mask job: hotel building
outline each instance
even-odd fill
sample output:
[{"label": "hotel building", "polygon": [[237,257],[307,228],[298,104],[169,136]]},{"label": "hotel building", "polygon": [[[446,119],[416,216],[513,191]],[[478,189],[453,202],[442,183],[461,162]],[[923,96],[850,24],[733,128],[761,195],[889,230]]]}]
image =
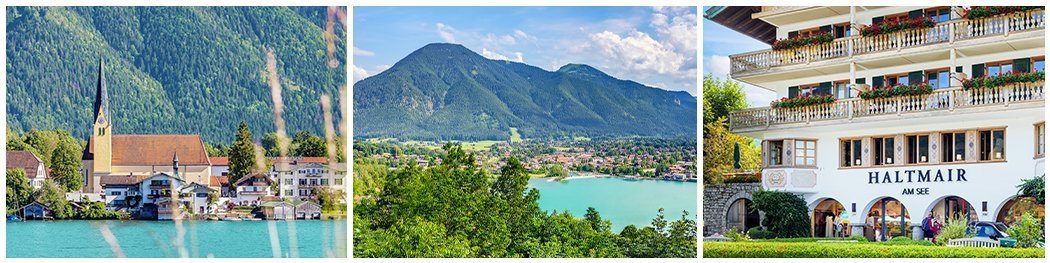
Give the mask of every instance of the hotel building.
[{"label": "hotel building", "polygon": [[[799,6],[787,7],[756,7],[713,7],[705,11],[705,18],[771,45],[778,39],[806,37],[826,32],[834,39],[823,43],[730,55],[732,79],[775,92],[778,97],[792,98],[819,95],[833,96],[836,100],[814,105],[790,107],[754,107],[730,113],[730,131],[760,140],[762,152],[761,189],[791,192],[801,196],[809,206],[814,237],[829,236],[829,220],[842,220],[845,224],[844,234],[876,238],[875,231],[888,238],[899,235],[922,238],[922,219],[931,214],[942,222],[951,215],[975,221],[1013,222],[1023,210],[1043,211],[1042,206],[1022,205],[1028,201],[1015,197],[1022,180],[1044,175],[1045,158],[1044,80],[1017,82],[980,88],[963,88],[963,80],[1045,70],[1045,10],[1039,8],[984,17],[966,15],[968,7],[931,6],[913,7],[844,6],[840,7]],[[759,225],[758,215],[741,208],[751,202],[745,192],[726,203],[725,228],[735,226],[744,229]],[[925,94],[862,98],[859,93],[898,85],[928,83],[933,91]],[[907,20],[916,21],[928,18],[933,24],[889,33],[860,32],[869,25]]]}]

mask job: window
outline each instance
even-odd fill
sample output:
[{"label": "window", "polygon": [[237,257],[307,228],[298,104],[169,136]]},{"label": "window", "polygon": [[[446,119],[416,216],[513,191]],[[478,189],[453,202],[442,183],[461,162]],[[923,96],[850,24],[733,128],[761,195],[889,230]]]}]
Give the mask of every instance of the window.
[{"label": "window", "polygon": [[925,16],[930,17],[936,23],[947,21],[951,19],[951,14],[950,16],[951,9],[948,7],[937,7],[933,8],[929,8],[925,9]]},{"label": "window", "polygon": [[291,196],[294,195],[294,190],[289,189],[285,191],[285,195],[287,196]]},{"label": "window", "polygon": [[1035,58],[1034,57],[1033,62],[1032,70],[1038,72],[1044,72],[1045,70],[1045,58]]},{"label": "window", "polygon": [[935,89],[946,88],[950,87],[950,81],[949,72],[947,68],[943,69],[929,70],[926,71],[927,80],[927,84],[928,84]]},{"label": "window", "polygon": [[294,184],[294,180],[292,179],[285,179],[285,184],[289,185],[293,185]]},{"label": "window", "polygon": [[299,179],[299,185],[305,185],[307,184],[307,180],[305,179]]},{"label": "window", "polygon": [[1004,137],[1005,129],[993,129],[991,130],[982,130],[978,132],[980,141],[979,154],[980,160],[984,161],[1003,160],[1005,156],[1004,147]]},{"label": "window", "polygon": [[812,140],[795,140],[795,166],[815,166],[815,161],[816,141]]},{"label": "window", "polygon": [[907,150],[907,164],[928,163],[929,149],[929,135],[910,135],[906,136]]},{"label": "window", "polygon": [[343,185],[343,179],[334,179],[335,186],[336,185]]},{"label": "window", "polygon": [[797,96],[802,97],[819,94],[819,85],[815,84],[811,85],[809,85],[799,86],[799,92]]},{"label": "window", "polygon": [[121,196],[121,192],[119,191],[111,191],[110,194],[112,196]]},{"label": "window", "polygon": [[965,161],[965,132],[948,132],[942,134],[942,162],[950,162]]},{"label": "window", "polygon": [[874,154],[875,152],[873,165],[889,165],[894,163],[893,157],[894,155],[894,137],[885,137],[883,138],[874,138],[873,141],[875,147]]},{"label": "window", "polygon": [[198,198],[207,198],[208,196],[208,194],[206,193],[197,193],[196,196]]},{"label": "window", "polygon": [[1036,140],[1035,147],[1035,158],[1043,158],[1045,155],[1045,122],[1043,123],[1039,123],[1035,125],[1035,136],[1036,134],[1035,142]]},{"label": "window", "polygon": [[320,179],[320,184],[326,186],[328,185],[328,179]]},{"label": "window", "polygon": [[998,76],[1005,73],[1009,73],[1013,72],[1013,66],[1012,61],[1007,61],[1003,62],[995,62],[986,64],[986,76]]},{"label": "window", "polygon": [[848,81],[840,81],[834,83],[834,95],[835,95],[837,99],[846,99],[851,97]]},{"label": "window", "polygon": [[862,164],[861,154],[862,148],[862,144],[861,140],[857,139],[851,140],[842,140],[842,151],[843,155],[842,162],[842,167],[846,167],[861,166]]},{"label": "window", "polygon": [[770,141],[769,144],[770,149],[767,151],[768,165],[771,166],[776,166],[783,165],[782,155],[783,155],[783,140],[778,140],[776,141]]},{"label": "window", "polygon": [[317,179],[310,179],[310,185],[316,185],[318,184]]}]

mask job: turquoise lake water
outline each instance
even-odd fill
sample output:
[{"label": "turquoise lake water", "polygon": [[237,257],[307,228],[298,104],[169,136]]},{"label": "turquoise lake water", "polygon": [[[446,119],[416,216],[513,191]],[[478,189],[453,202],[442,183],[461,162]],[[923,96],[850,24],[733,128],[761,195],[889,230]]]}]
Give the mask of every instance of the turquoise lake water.
[{"label": "turquoise lake water", "polygon": [[[47,221],[7,222],[7,256],[13,258],[37,257],[82,258],[116,257],[116,253],[102,233],[107,229],[111,232],[120,251],[127,257],[182,257],[251,258],[283,257],[347,257],[347,220],[271,221],[182,221],[183,237],[179,239],[178,228],[173,221],[120,221],[116,220],[84,221]],[[177,244],[183,244],[181,250]],[[294,232],[294,238],[289,234]]]},{"label": "turquoise lake water", "polygon": [[659,208],[665,208],[665,219],[671,222],[680,218],[683,210],[688,211],[691,219],[696,220],[697,194],[698,184],[693,182],[683,182],[652,180],[629,181],[618,178],[586,178],[566,180],[561,182],[551,182],[541,178],[536,178],[529,181],[530,186],[540,191],[539,205],[544,211],[568,211],[575,216],[583,218],[588,207],[594,207],[604,219],[611,221],[613,232],[618,233],[627,225],[632,224],[639,228],[650,225],[652,219],[656,217]]}]

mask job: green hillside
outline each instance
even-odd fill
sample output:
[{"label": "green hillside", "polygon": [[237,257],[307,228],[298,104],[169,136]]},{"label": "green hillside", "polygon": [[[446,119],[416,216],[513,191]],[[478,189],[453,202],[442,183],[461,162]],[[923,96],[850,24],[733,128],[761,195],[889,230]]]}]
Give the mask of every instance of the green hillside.
[{"label": "green hillside", "polygon": [[686,136],[694,138],[696,134],[697,112],[696,98],[685,92],[674,92],[646,86],[633,81],[617,79],[587,65],[569,64],[555,72],[520,63],[487,59],[460,45],[450,44],[429,44],[410,54],[385,71],[354,84],[354,138],[385,137],[431,140],[506,140],[511,138],[513,128],[524,138],[566,138],[574,136]]},{"label": "green hillside", "polygon": [[[338,89],[346,83],[346,46],[343,26],[336,22],[334,59],[339,63],[329,63],[328,46],[324,37],[329,9],[325,7],[9,7],[7,11],[7,96],[8,126],[17,131],[61,128],[69,131],[76,137],[85,139],[89,132],[99,60],[104,59],[114,131],[119,134],[199,133],[209,142],[232,142],[239,120],[246,120],[255,134],[274,131],[273,104],[265,65],[267,49],[272,49],[276,57],[285,109],[284,118],[290,131],[306,130],[323,135],[323,115],[319,99],[325,92],[338,99]],[[335,124],[341,121],[341,113],[335,112]]]}]

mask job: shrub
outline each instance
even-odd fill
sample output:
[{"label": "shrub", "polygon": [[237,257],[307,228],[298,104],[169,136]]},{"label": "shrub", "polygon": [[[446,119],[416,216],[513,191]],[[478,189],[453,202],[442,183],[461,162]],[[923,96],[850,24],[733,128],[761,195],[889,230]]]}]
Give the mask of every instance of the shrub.
[{"label": "shrub", "polygon": [[855,240],[861,242],[868,242],[867,238],[866,238],[863,236],[851,236],[846,239]]},{"label": "shrub", "polygon": [[749,230],[748,231],[748,236],[752,239],[769,239],[774,237],[773,233],[771,231],[765,230],[758,228],[753,228]]},{"label": "shrub", "polygon": [[885,242],[851,243],[782,242],[708,242],[703,244],[703,257],[708,258],[1043,258],[1045,253],[1044,249],[1024,248],[994,248],[960,247],[921,246],[913,245],[892,245]]},{"label": "shrub", "polygon": [[745,233],[741,231],[734,226],[730,229],[725,232],[724,235],[727,238],[731,239],[731,240],[736,242],[749,240],[750,238],[747,233]]},{"label": "shrub", "polygon": [[826,32],[821,32],[814,35],[805,37],[799,36],[794,38],[777,40],[773,43],[772,48],[774,50],[780,50],[797,48],[807,46],[820,44],[832,42],[835,38],[833,33],[824,31]]},{"label": "shrub", "polygon": [[809,236],[811,227],[809,223],[808,208],[802,198],[791,193],[784,192],[759,190],[753,193],[753,207],[766,213],[762,224],[778,238],[805,237]]},{"label": "shrub", "polygon": [[1010,72],[995,76],[986,76],[970,79],[966,79],[962,81],[963,90],[969,90],[983,88],[999,87],[1015,83],[1029,83],[1042,81],[1045,77],[1045,72],[1029,72],[1025,73],[1017,72]]},{"label": "shrub", "polygon": [[927,246],[931,246],[935,245],[934,243],[926,240],[913,240],[912,238],[904,236],[897,236],[886,242],[883,244],[892,245],[912,245]]},{"label": "shrub", "polygon": [[779,100],[772,101],[770,105],[771,108],[792,108],[824,104],[832,103],[836,101],[835,97],[831,95],[806,95],[801,97],[790,98],[784,97]]},{"label": "shrub", "polygon": [[892,33],[907,30],[933,27],[936,23],[929,17],[918,17],[916,18],[888,19],[871,25],[866,27],[862,27],[860,30],[861,35],[866,37]]},{"label": "shrub", "polygon": [[1013,224],[1006,233],[1017,240],[1016,247],[1023,248],[1031,248],[1038,247],[1039,243],[1044,236],[1043,231],[1043,226],[1039,223],[1042,221],[1037,219],[1033,216],[1031,211],[1025,212],[1021,219]]},{"label": "shrub", "polygon": [[970,19],[976,19],[995,16],[997,15],[1010,13],[1017,12],[1021,12],[1031,10],[1038,9],[1038,7],[1032,6],[972,6],[965,10],[964,9],[963,17]]},{"label": "shrub", "polygon": [[953,239],[970,237],[972,234],[967,234],[968,222],[964,217],[957,215],[948,219],[946,223],[942,227],[939,233],[935,236],[936,244],[939,245],[945,245],[949,241]]}]

